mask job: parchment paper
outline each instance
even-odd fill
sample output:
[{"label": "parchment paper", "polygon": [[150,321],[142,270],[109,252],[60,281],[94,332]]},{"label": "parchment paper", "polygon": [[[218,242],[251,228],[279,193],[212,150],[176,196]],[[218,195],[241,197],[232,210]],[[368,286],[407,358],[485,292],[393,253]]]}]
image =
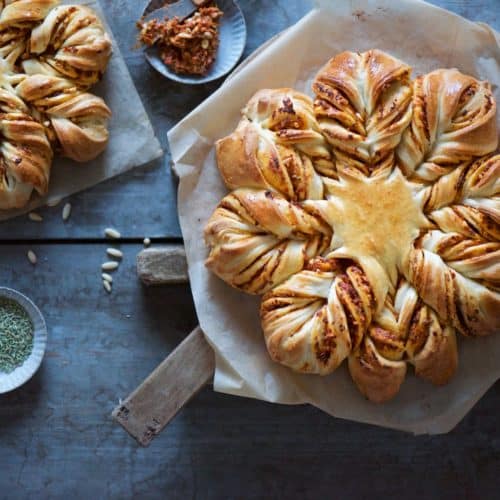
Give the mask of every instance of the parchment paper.
[{"label": "parchment paper", "polygon": [[[108,25],[105,26],[113,42],[113,53],[102,81],[88,91],[103,98],[113,114],[109,124],[110,139],[106,150],[93,161],[80,164],[56,155],[52,168],[48,195],[42,198],[34,194],[30,203],[24,208],[17,210],[0,210],[0,221],[8,219],[30,211],[39,206],[45,205],[49,201],[65,197],[85,189],[133,168],[151,161],[161,156],[163,152],[127,68],[117,44]],[[78,3],[87,5],[97,11],[105,24],[105,16],[96,1],[74,1],[61,3]]]},{"label": "parchment paper", "polygon": [[227,192],[216,169],[213,142],[231,132],[239,120],[239,111],[254,92],[261,88],[290,86],[311,94],[310,83],[317,70],[336,53],[345,50],[363,51],[372,48],[385,50],[413,66],[415,75],[441,67],[457,67],[462,71],[490,81],[494,87],[496,98],[500,104],[500,47],[498,34],[486,26],[473,23],[448,12],[417,0],[338,0],[334,2],[317,0],[317,8],[266,48],[218,91],[169,132],[169,140],[176,171],[180,176],[179,213],[188,259],[190,280],[200,324],[216,354],[215,391],[287,404],[310,403],[334,416],[419,433],[442,433],[450,431],[500,375],[500,335],[479,339],[459,339],[459,370],[453,381],[443,388],[437,388],[418,379],[410,372],[398,396],[388,404],[376,405],[365,400],[352,383],[345,364],[328,377],[297,374],[271,361],[265,347],[258,314],[259,298],[236,291],[206,270],[204,263],[207,253],[203,240],[203,227],[218,202]]}]

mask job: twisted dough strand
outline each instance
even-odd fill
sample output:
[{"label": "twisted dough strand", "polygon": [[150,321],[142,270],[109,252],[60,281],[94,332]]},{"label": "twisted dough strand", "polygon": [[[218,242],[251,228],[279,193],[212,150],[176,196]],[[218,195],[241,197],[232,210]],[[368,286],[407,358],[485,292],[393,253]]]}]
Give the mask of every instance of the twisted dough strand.
[{"label": "twisted dough strand", "polygon": [[17,94],[38,111],[41,122],[50,121],[49,136],[55,144],[61,149],[64,155],[76,161],[85,162],[94,158],[104,150],[107,144],[109,135],[107,125],[111,112],[102,99],[94,95],[81,90],[68,80],[52,76],[38,75],[26,77],[16,88]]},{"label": "twisted dough strand", "polygon": [[463,164],[454,169],[448,174],[443,176],[438,179],[430,186],[425,189],[425,197],[424,211],[431,212],[450,205],[461,204],[473,206],[477,205],[477,199],[481,199],[482,204],[488,204],[490,199],[494,198],[500,194],[500,154],[496,154],[483,157],[475,161]]},{"label": "twisted dough strand", "polygon": [[422,242],[433,250],[425,248],[415,248],[410,251],[406,273],[408,281],[413,285],[424,302],[434,309],[443,321],[448,322],[464,335],[478,336],[491,334],[500,331],[500,317],[498,313],[500,304],[500,294],[464,276],[448,266],[444,260],[438,254],[439,249],[433,239]]},{"label": "twisted dough strand", "polygon": [[438,230],[434,230],[427,233],[421,238],[420,245],[425,249],[437,254],[453,269],[467,278],[472,279],[491,289],[499,291],[500,283],[500,241],[489,241],[478,238],[469,238],[457,233],[444,233]]},{"label": "twisted dough strand", "polygon": [[425,194],[427,198],[425,209],[431,212],[427,215],[442,231],[450,233],[457,233],[468,239],[480,239],[492,242],[500,242],[500,155],[482,158],[472,163],[463,165],[447,175],[442,177],[431,187],[427,189]]},{"label": "twisted dough strand", "polygon": [[462,163],[492,152],[496,149],[498,141],[496,129],[496,104],[491,91],[489,83],[479,81],[454,69],[439,69],[416,79],[413,84],[413,113],[410,125],[403,134],[402,140],[397,149],[397,158],[399,166],[407,176],[425,182],[431,182],[448,173]]},{"label": "twisted dough strand", "polygon": [[331,238],[331,229],[317,213],[307,211],[298,205],[290,203],[279,195],[269,191],[246,189],[238,189],[224,198],[207,223],[205,230],[205,240],[210,249],[210,253],[206,263],[207,267],[229,284],[250,293],[261,294],[285,280],[290,275],[301,270],[307,261],[322,252],[327,248]]},{"label": "twisted dough strand", "polygon": [[311,261],[302,272],[293,275],[289,279],[266,294],[263,298],[261,306],[261,320],[267,347],[272,359],[300,372],[324,375],[329,374],[337,368],[353,349],[358,347],[371,320],[375,306],[375,302],[369,283],[361,268],[352,263],[318,258]]},{"label": "twisted dough strand", "polygon": [[335,156],[339,164],[337,168],[353,168],[366,175],[392,170],[394,162],[394,151],[400,141],[401,135],[411,118],[411,100],[412,90],[410,82],[411,68],[398,60],[378,50],[371,50],[363,53],[344,52],[332,58],[316,77],[313,86],[316,97],[314,110],[322,131],[327,139],[335,148]]},{"label": "twisted dough strand", "polygon": [[52,151],[44,130],[43,126],[33,119],[24,103],[13,93],[0,87],[0,209],[18,208],[25,205],[34,189],[42,195],[47,192],[52,156]]},{"label": "twisted dough strand", "polygon": [[220,172],[228,188],[250,187],[276,190],[291,201],[299,201],[307,199],[321,199],[323,195],[323,185],[320,175],[336,177],[336,170],[328,147],[314,116],[310,98],[291,89],[277,89],[275,90],[262,90],[253,96],[243,111],[243,117],[234,133],[216,143],[217,161]]},{"label": "twisted dough strand", "polygon": [[34,58],[27,60],[22,63],[24,71],[28,74],[43,74],[61,76],[70,80],[82,87],[88,87],[96,83],[101,77],[104,72],[111,55],[111,41],[105,30],[101,21],[91,9],[80,5],[64,5],[53,8],[44,19],[42,23],[32,30],[29,49]]},{"label": "twisted dough strand", "polygon": [[359,347],[349,358],[349,371],[360,391],[369,399],[375,402],[384,402],[395,396],[405,378],[408,362],[414,366],[416,375],[436,385],[446,384],[456,372],[458,358],[455,332],[452,327],[441,322],[435,312],[420,300],[415,289],[406,282],[401,280],[395,296],[387,296],[385,308],[370,326],[366,335]]},{"label": "twisted dough strand", "polygon": [[36,24],[43,20],[50,10],[59,4],[59,0],[12,0],[2,7],[0,3],[0,57],[4,59],[8,64],[10,68],[13,68],[19,58],[25,53],[31,30]]}]

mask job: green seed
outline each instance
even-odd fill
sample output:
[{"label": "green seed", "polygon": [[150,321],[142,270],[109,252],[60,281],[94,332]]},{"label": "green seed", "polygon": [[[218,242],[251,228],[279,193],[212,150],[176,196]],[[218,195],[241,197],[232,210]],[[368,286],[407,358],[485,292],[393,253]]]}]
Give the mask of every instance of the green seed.
[{"label": "green seed", "polygon": [[10,373],[24,362],[33,350],[33,325],[29,316],[23,307],[13,300],[0,298],[0,372]]}]

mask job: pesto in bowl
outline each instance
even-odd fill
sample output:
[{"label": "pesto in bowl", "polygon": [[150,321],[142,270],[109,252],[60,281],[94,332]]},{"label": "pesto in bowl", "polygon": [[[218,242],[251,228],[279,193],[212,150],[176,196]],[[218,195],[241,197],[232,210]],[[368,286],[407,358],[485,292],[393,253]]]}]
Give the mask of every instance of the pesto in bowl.
[{"label": "pesto in bowl", "polygon": [[19,292],[5,287],[0,287],[0,394],[16,389],[30,379],[38,369],[44,356],[47,339],[47,332],[44,319],[40,311],[32,301]]},{"label": "pesto in bowl", "polygon": [[0,372],[9,373],[24,363],[31,353],[33,349],[33,337],[34,327],[28,312],[16,301],[8,298],[0,297]]}]

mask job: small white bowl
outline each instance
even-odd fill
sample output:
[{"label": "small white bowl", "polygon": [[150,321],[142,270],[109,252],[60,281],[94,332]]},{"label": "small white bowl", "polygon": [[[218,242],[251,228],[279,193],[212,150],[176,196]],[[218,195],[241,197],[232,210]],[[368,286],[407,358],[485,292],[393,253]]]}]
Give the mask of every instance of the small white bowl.
[{"label": "small white bowl", "polygon": [[45,353],[47,338],[47,331],[44,319],[40,311],[34,303],[28,298],[19,292],[5,287],[0,287],[0,298],[10,299],[17,303],[24,308],[30,317],[33,324],[33,350],[23,364],[16,368],[10,373],[6,373],[0,372],[0,394],[11,391],[19,387],[29,380],[37,371],[41,363]]}]

